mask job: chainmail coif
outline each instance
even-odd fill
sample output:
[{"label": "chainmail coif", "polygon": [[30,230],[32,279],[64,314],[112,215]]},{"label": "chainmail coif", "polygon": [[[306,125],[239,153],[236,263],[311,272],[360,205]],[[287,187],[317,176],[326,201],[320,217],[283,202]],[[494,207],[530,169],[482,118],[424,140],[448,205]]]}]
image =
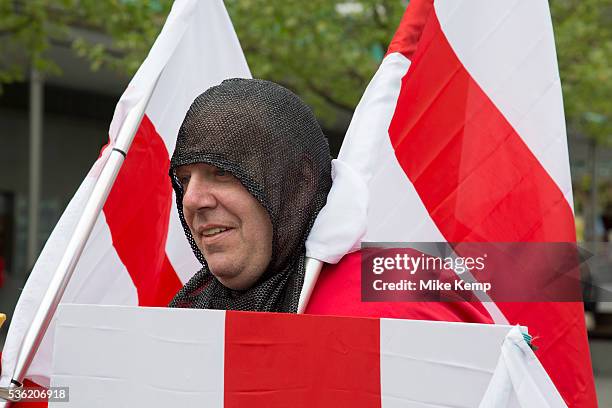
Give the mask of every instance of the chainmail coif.
[{"label": "chainmail coif", "polygon": [[[327,141],[310,108],[296,95],[282,86],[268,81],[253,79],[229,79],[206,91],[196,98],[188,111],[179,131],[175,150],[171,158],[170,175],[175,192],[179,214],[186,235],[197,258],[203,266],[174,297],[169,307],[286,312],[296,312],[300,293],[304,281],[305,259],[305,242],[317,215],[324,205],[331,186],[331,158]],[[229,289],[222,285],[210,271],[205,258],[195,243],[182,211],[183,189],[175,174],[175,168],[192,163],[204,163],[216,166],[234,175],[268,212],[273,227],[272,254],[267,270],[251,288],[241,291]]]}]

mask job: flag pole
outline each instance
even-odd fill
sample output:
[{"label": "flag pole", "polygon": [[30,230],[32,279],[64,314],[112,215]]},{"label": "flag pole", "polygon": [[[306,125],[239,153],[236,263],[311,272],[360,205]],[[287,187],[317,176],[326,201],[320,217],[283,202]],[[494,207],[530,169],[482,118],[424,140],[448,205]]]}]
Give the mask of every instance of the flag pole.
[{"label": "flag pole", "polygon": [[[27,331],[19,350],[14,371],[11,376],[11,382],[8,388],[0,388],[0,392],[13,388],[19,388],[23,386],[23,380],[57,308],[79,259],[117,176],[138,129],[146,108],[161,74],[162,69],[146,91],[142,98],[128,113],[118,133],[115,143],[109,146],[112,150],[95,184],[62,258]],[[0,400],[0,408],[6,408],[10,405],[11,401],[4,402]]]},{"label": "flag pole", "polygon": [[307,257],[305,261],[305,272],[304,281],[300,295],[298,305],[297,314],[303,314],[308,303],[313,290],[317,281],[320,272],[323,266],[323,262],[316,259]]}]

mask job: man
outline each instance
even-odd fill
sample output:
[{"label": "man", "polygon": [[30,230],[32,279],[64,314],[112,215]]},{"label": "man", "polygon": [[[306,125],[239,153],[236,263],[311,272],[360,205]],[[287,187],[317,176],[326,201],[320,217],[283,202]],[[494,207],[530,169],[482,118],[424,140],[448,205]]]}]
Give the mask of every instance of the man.
[{"label": "man", "polygon": [[176,195],[178,211],[188,240],[202,267],[175,296],[169,306],[213,309],[296,312],[304,277],[305,242],[316,217],[325,203],[331,184],[331,158],[327,141],[310,108],[297,96],[280,85],[257,79],[231,79],[211,88],[196,98],[189,110],[180,129],[169,172]]}]

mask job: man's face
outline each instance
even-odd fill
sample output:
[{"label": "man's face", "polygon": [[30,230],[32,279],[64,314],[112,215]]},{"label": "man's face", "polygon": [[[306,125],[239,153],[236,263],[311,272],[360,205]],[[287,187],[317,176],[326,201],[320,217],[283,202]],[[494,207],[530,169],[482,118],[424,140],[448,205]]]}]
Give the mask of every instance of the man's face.
[{"label": "man's face", "polygon": [[175,172],[183,187],[183,208],[184,216],[198,247],[203,254],[211,271],[223,285],[229,288],[239,290],[249,289],[265,271],[271,259],[273,233],[270,218],[266,210],[246,189],[239,180],[229,173],[211,165],[198,163],[178,167]]}]

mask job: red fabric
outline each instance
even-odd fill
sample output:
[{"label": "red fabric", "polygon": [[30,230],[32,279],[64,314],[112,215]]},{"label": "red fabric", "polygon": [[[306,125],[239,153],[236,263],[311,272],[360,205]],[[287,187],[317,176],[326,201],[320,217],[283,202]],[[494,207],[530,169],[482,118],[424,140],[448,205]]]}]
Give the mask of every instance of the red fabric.
[{"label": "red fabric", "polygon": [[[10,407],[19,408],[47,408],[49,403],[45,402],[19,402],[12,405]],[[24,387],[31,388],[36,388],[46,390],[46,388],[41,386],[36,383],[26,379],[24,382]]]},{"label": "red fabric", "polygon": [[[559,188],[502,114],[466,70],[446,39],[434,11],[428,17],[411,59],[412,63],[403,81],[394,116],[389,129],[390,138],[400,164],[412,183],[440,231],[449,242],[475,241],[492,242],[571,242],[575,240],[574,220],[572,211]],[[538,357],[570,407],[596,407],[596,400],[582,305],[578,303],[517,304],[519,303],[497,304],[511,323],[528,325],[531,334],[538,338]]]},{"label": "red fabric", "polygon": [[476,303],[456,302],[361,302],[361,256],[360,251],[346,256],[336,265],[326,265],[319,278],[305,312],[309,314],[366,317],[377,317],[458,322],[487,323],[493,323],[491,318],[481,304]]},{"label": "red fabric", "polygon": [[169,157],[165,144],[152,123],[145,114],[132,145],[104,206],[104,212],[112,237],[114,246],[119,257],[129,273],[137,289],[139,306],[166,306],[182,285],[167,257],[165,249],[167,240],[169,216],[171,208],[172,190],[168,177]]},{"label": "red fabric", "polygon": [[378,319],[363,319],[315,318],[311,316],[282,314],[230,312],[226,313],[225,337],[224,404],[225,408],[240,407],[261,408],[290,407],[294,408],[327,407],[333,408],[342,407],[363,408],[380,407],[380,324]]},{"label": "red fabric", "polygon": [[387,55],[396,52],[400,53],[410,60],[417,48],[424,26],[429,18],[430,14],[434,12],[433,0],[414,0],[409,3],[395,34],[388,48]]}]

